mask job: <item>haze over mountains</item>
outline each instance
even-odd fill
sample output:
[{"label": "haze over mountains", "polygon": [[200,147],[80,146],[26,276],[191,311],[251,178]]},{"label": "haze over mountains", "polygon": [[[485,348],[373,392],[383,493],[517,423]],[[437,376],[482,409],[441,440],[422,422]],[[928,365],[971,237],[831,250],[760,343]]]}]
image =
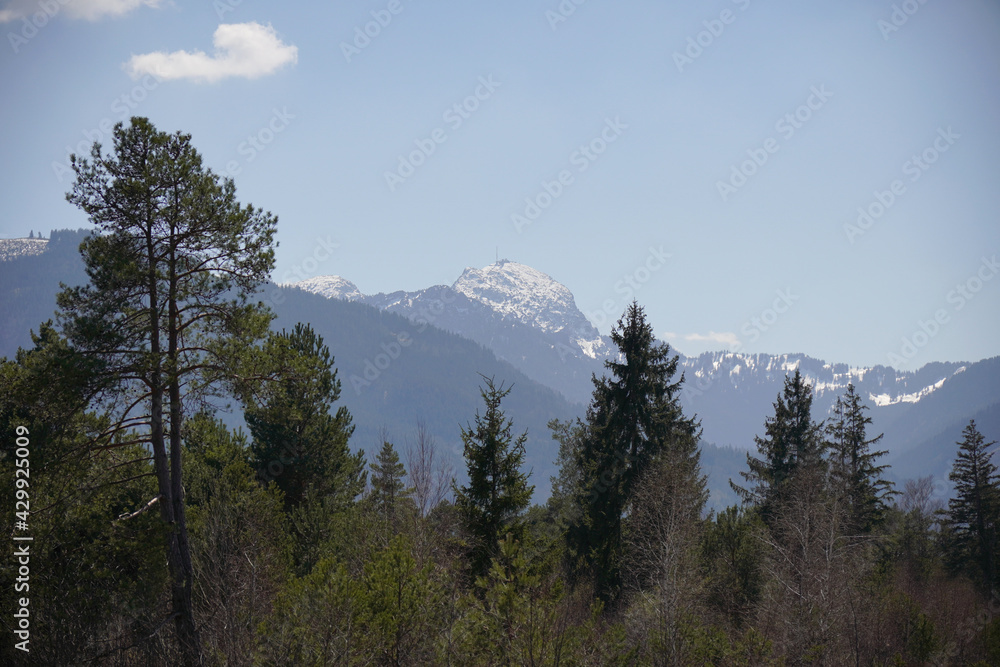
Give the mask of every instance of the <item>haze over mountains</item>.
[{"label": "haze over mountains", "polygon": [[[290,329],[298,321],[310,322],[330,347],[343,385],[342,399],[357,425],[353,446],[372,450],[382,428],[404,448],[419,420],[426,424],[460,474],[461,456],[459,427],[471,420],[481,403],[478,392],[480,373],[516,386],[505,405],[517,431],[529,431],[528,456],[537,502],[547,497],[557,449],[545,425],[552,418],[569,419],[582,414],[592,392],[591,375],[603,373],[603,362],[615,349],[577,307],[571,290],[537,269],[504,260],[481,269],[468,268],[450,285],[439,285],[412,292],[365,295],[346,277],[324,276],[285,286],[271,286],[265,292],[277,317],[274,327]],[[886,433],[880,447],[889,450],[890,477],[899,480],[933,474],[944,485],[962,427],[973,417],[989,439],[1000,435],[1000,357],[969,363],[930,363],[916,371],[900,371],[884,366],[861,368],[818,360],[802,354],[755,354],[715,352],[679,359],[685,378],[682,400],[686,411],[699,417],[703,426],[704,466],[710,476],[711,506],[718,508],[734,500],[726,483],[741,470],[755,435],[760,434],[787,372],[798,368],[815,391],[814,419],[823,419],[850,382],[870,407],[874,433]],[[76,248],[85,232],[54,232],[41,255],[11,250],[13,259],[0,262],[0,305],[7,317],[0,338],[0,354],[12,358],[18,346],[30,346],[28,331],[53,315],[59,282],[76,284],[85,278]]]}]

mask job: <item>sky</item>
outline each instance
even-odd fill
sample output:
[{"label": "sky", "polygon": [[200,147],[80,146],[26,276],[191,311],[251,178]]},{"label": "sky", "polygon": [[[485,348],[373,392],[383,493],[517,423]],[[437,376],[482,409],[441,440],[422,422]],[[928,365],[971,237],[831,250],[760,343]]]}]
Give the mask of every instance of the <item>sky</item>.
[{"label": "sky", "polygon": [[89,224],[64,198],[72,183],[67,154],[87,152],[95,140],[109,147],[111,126],[141,114],[162,131],[190,133],[208,168],[235,180],[239,199],[278,215],[276,282],[340,274],[368,294],[453,283],[466,267],[485,267],[499,257],[533,266],[569,287],[582,311],[606,334],[633,297],[643,305],[657,335],[686,355],[711,350],[806,354],[832,362],[914,369],[934,361],[974,361],[1000,354],[1000,186],[1000,3],[980,0],[848,0],[820,3],[715,0],[711,2],[552,0],[457,3],[381,0],[344,3],[266,3],[258,1],[0,0],[0,151],[0,238]]}]

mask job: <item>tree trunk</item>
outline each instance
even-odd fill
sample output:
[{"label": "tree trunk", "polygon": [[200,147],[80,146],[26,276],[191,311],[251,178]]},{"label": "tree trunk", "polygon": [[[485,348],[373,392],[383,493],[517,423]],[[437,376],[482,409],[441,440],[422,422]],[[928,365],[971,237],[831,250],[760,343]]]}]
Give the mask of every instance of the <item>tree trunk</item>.
[{"label": "tree trunk", "polygon": [[[161,518],[170,529],[167,548],[167,558],[171,585],[172,613],[185,665],[201,665],[200,652],[192,610],[190,559],[183,508],[183,499],[180,491],[180,448],[174,445],[175,436],[179,439],[179,403],[174,400],[177,388],[175,381],[170,382],[170,430],[171,452],[168,461],[163,415],[163,370],[161,360],[162,351],[160,341],[160,306],[155,271],[151,268],[149,278],[150,310],[150,350],[154,365],[150,372],[149,385],[151,393],[151,431],[150,436],[155,474],[162,499],[160,505]],[[151,240],[147,237],[147,252],[150,259],[154,257]],[[175,336],[171,335],[171,348],[174,344]]]},{"label": "tree trunk", "polygon": [[178,368],[179,364],[178,339],[179,322],[176,292],[176,259],[171,251],[169,259],[169,280],[167,337],[168,341],[168,383],[170,418],[170,498],[173,508],[172,513],[175,522],[170,537],[169,551],[171,555],[171,590],[172,604],[175,615],[175,624],[185,667],[194,667],[202,664],[201,645],[193,610],[192,584],[193,580],[193,567],[187,530],[182,479],[182,451],[181,430],[183,414]]}]

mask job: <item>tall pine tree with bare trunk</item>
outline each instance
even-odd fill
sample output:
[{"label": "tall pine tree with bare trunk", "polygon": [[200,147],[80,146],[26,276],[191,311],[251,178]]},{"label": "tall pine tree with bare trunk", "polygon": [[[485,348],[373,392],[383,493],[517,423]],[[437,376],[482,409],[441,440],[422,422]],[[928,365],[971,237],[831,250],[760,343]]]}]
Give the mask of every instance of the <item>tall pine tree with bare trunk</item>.
[{"label": "tall pine tree with bare trunk", "polygon": [[114,417],[111,427],[94,441],[94,448],[139,441],[151,450],[158,489],[156,500],[168,536],[167,559],[170,575],[171,618],[175,628],[183,665],[201,664],[202,654],[192,602],[193,571],[186,519],[182,474],[182,427],[185,417],[240,374],[246,351],[266,333],[271,313],[251,299],[257,286],[266,279],[275,262],[272,248],[276,217],[237,202],[234,183],[205,168],[188,135],[158,132],[146,118],[135,117],[128,128],[119,123],[113,132],[113,153],[104,154],[96,142],[87,160],[73,155],[75,182],[66,199],[83,210],[97,229],[80,247],[90,284],[65,290],[59,296],[61,328],[73,351],[97,364],[91,400]]}]

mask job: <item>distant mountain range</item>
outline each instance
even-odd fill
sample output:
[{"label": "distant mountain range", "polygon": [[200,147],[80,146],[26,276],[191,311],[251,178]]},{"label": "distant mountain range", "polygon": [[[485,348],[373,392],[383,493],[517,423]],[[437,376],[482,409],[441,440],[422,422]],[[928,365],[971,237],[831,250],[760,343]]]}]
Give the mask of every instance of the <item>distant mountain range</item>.
[{"label": "distant mountain range", "polygon": [[[753,435],[761,433],[787,373],[799,369],[813,389],[815,419],[828,416],[837,398],[851,382],[870,407],[873,434],[886,433],[880,445],[889,450],[896,478],[931,474],[945,480],[954,452],[954,442],[969,419],[974,417],[986,433],[1000,437],[1000,357],[973,363],[931,363],[915,371],[898,371],[888,366],[860,367],[829,363],[800,354],[779,355],[714,352],[692,357],[678,356],[686,379],[681,399],[686,410],[701,417],[705,442],[741,450],[753,448]],[[482,344],[532,379],[563,394],[571,402],[585,404],[592,393],[591,374],[603,374],[603,361],[615,352],[609,338],[601,335],[576,306],[571,291],[544,273],[522,264],[503,260],[482,269],[468,268],[451,286],[439,285],[413,292],[363,295],[354,283],[340,276],[321,276],[292,285],[330,299],[355,301],[404,316],[415,322],[426,322]],[[913,460],[912,452],[922,452],[923,460]]]},{"label": "distant mountain range", "polygon": [[[570,290],[537,269],[505,260],[481,269],[467,268],[452,285],[440,285],[413,292],[365,295],[345,277],[325,276],[266,290],[277,317],[275,328],[290,328],[298,321],[310,322],[329,344],[343,385],[342,399],[356,420],[355,446],[372,451],[383,427],[402,449],[422,420],[460,476],[462,471],[459,426],[471,421],[481,405],[478,389],[484,375],[516,386],[504,405],[518,430],[529,431],[528,456],[537,502],[548,496],[556,449],[545,424],[552,418],[569,419],[582,415],[592,393],[591,375],[601,373],[615,346],[582,315]],[[828,363],[800,354],[775,355],[717,352],[679,359],[686,378],[681,398],[687,413],[698,415],[703,427],[703,463],[710,476],[711,506],[718,508],[734,501],[727,479],[736,478],[782,387],[786,373],[798,367],[814,390],[814,418],[822,420],[850,381],[870,407],[874,433],[886,433],[880,446],[889,450],[890,474],[897,480],[929,475],[945,481],[962,429],[974,417],[987,438],[1000,440],[1000,357],[972,363],[932,363],[910,373],[883,366],[864,368]],[[0,307],[6,316],[0,331],[0,354],[11,358],[19,346],[30,346],[29,330],[53,315],[59,283],[77,284],[86,279],[77,248],[86,232],[54,232],[40,255],[18,247],[8,249],[13,258],[0,262]]]},{"label": "distant mountain range", "polygon": [[603,361],[611,352],[610,340],[602,336],[577,307],[572,292],[545,274],[522,264],[503,260],[483,269],[467,268],[451,286],[440,285],[413,292],[398,291],[387,294],[363,295],[351,281],[338,276],[318,277],[290,285],[328,298],[359,302],[452,332],[480,343],[533,379],[560,392],[572,402],[587,403],[591,391],[590,376],[603,370]]}]

